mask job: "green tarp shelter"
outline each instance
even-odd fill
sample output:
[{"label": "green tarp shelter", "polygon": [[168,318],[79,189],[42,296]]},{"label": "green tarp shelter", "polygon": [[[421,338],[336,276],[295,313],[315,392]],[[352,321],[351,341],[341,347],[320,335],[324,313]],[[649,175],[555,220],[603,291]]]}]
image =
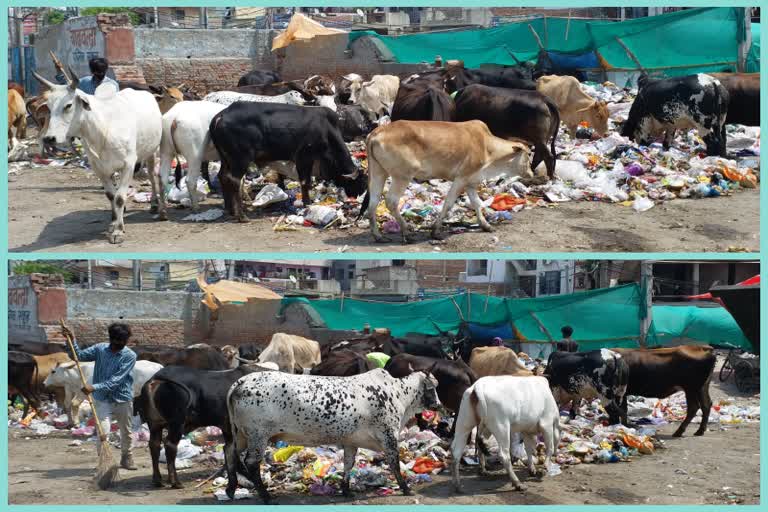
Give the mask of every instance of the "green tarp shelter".
[{"label": "green tarp shelter", "polygon": [[[617,38],[632,52],[644,68],[650,72],[657,71],[669,76],[699,72],[714,72],[730,68],[735,71],[740,38],[745,37],[743,8],[734,7],[698,8],[618,22],[593,21],[543,17],[506,24],[491,28],[414,34],[397,36],[382,36],[372,32],[354,32],[350,34],[350,43],[361,36],[369,36],[377,39],[387,47],[398,63],[432,62],[437,54],[444,59],[462,59],[467,67],[478,67],[483,64],[513,65],[523,61],[532,61],[537,58],[539,47],[531,28],[535,31],[547,51],[576,55],[596,51],[606,70],[635,70],[639,69]],[[753,43],[752,66],[759,66],[759,27],[752,29],[753,36],[757,34],[757,47]]]},{"label": "green tarp shelter", "polygon": [[[327,328],[335,330],[361,330],[366,323],[372,328],[389,328],[393,336],[401,337],[411,333],[426,335],[437,335],[448,332],[456,334],[463,322],[491,326],[510,323],[517,339],[527,342],[545,342],[559,339],[561,326],[569,325],[574,328],[574,338],[580,345],[581,350],[591,350],[606,347],[637,347],[640,334],[640,319],[645,309],[643,292],[636,283],[621,286],[539,298],[521,299],[489,297],[479,294],[466,293],[444,298],[402,303],[377,302],[348,299],[309,300],[305,298],[283,298],[282,308],[295,303],[304,304],[320,317]],[[690,343],[708,343],[750,349],[749,344],[735,321],[723,307],[653,306],[653,320],[647,340],[649,346],[668,344],[672,341],[682,339]]]}]

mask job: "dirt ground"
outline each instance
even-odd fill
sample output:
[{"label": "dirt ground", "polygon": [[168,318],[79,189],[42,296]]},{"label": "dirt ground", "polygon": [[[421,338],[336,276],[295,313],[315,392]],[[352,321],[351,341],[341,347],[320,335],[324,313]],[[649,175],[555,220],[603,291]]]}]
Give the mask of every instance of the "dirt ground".
[{"label": "dirt ground", "polygon": [[[100,184],[89,170],[76,167],[24,168],[9,175],[9,247],[12,252],[205,252],[213,250],[231,252],[374,252],[378,251],[433,252],[724,252],[732,248],[759,251],[759,190],[742,190],[729,197],[694,200],[675,200],[642,213],[621,205],[593,202],[569,202],[546,208],[537,208],[513,214],[513,219],[497,227],[494,233],[478,231],[451,234],[441,245],[432,245],[427,232],[419,232],[414,243],[403,246],[394,234],[390,243],[373,244],[369,229],[358,228],[318,230],[314,228],[301,228],[297,231],[273,232],[272,225],[278,218],[250,211],[251,223],[239,224],[222,218],[216,221],[195,223],[180,220],[191,213],[189,209],[170,209],[168,222],[154,221],[147,205],[136,203],[129,199],[126,217],[126,240],[120,245],[109,244],[105,236],[111,214]],[[210,197],[203,204],[203,210],[223,207],[221,197]],[[149,182],[137,184],[139,191],[150,191]]]},{"label": "dirt ground", "polygon": [[[436,476],[433,482],[413,487],[414,495],[407,497],[397,493],[383,498],[372,492],[349,499],[341,497],[320,497],[282,491],[275,494],[280,504],[360,504],[393,505],[420,504],[430,505],[581,504],[760,504],[760,458],[759,423],[724,425],[711,423],[704,437],[693,437],[696,425],[692,424],[683,438],[671,438],[676,424],[665,425],[658,434],[667,446],[651,455],[639,456],[627,463],[563,466],[563,474],[538,480],[529,477],[525,468],[516,468],[517,474],[528,488],[524,493],[514,491],[503,473],[481,478],[473,467],[462,470],[462,481],[467,492],[463,495],[455,495],[446,471]],[[31,438],[18,428],[9,431],[9,504],[106,504],[117,505],[140,504],[171,504],[208,505],[217,503],[216,498],[192,487],[217,469],[212,463],[196,464],[193,468],[178,470],[186,489],[156,489],[151,486],[151,466],[148,449],[142,447],[134,450],[139,471],[122,471],[120,485],[109,491],[95,491],[92,485],[92,475],[97,461],[93,444],[85,443],[81,446],[69,446],[72,438],[65,433],[40,439]],[[731,397],[737,405],[759,405],[759,396],[740,396],[731,379],[723,386],[714,375],[710,393],[715,403]],[[236,500],[236,504],[261,504],[259,499]],[[162,466],[163,479],[167,481],[166,469]]]}]

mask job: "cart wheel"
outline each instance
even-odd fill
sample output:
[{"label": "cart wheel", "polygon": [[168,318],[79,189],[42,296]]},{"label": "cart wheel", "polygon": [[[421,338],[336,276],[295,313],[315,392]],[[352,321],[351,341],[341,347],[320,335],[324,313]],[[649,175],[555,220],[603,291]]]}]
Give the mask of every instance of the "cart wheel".
[{"label": "cart wheel", "polygon": [[754,385],[754,381],[753,368],[751,364],[745,361],[742,361],[737,363],[734,369],[735,375],[735,381],[737,389],[742,393],[746,393],[751,391]]},{"label": "cart wheel", "polygon": [[729,352],[728,356],[723,363],[720,370],[719,374],[719,378],[720,382],[724,382],[730,377],[733,372],[733,367],[731,366],[730,359],[731,352]]}]

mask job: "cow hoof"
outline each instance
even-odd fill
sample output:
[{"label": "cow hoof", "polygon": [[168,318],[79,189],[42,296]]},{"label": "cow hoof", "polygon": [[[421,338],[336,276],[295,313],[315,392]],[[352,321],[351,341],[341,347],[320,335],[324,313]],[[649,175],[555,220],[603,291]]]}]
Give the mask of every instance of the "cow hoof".
[{"label": "cow hoof", "polygon": [[374,237],[374,242],[379,243],[386,243],[390,241],[388,238],[381,236],[377,237]]},{"label": "cow hoof", "polygon": [[525,492],[527,489],[527,487],[523,485],[515,485],[515,489],[519,492]]},{"label": "cow hoof", "polygon": [[442,232],[439,232],[433,231],[431,235],[432,238],[436,240],[443,240],[446,238],[446,234]]},{"label": "cow hoof", "polygon": [[673,437],[682,437],[683,432],[681,431],[677,431],[672,434]]},{"label": "cow hoof", "polygon": [[465,492],[464,488],[462,487],[457,487],[459,486],[455,487],[455,492],[458,494],[464,494]]},{"label": "cow hoof", "polygon": [[156,205],[152,205],[150,208],[150,213],[155,214],[158,212],[158,206]]},{"label": "cow hoof", "polygon": [[484,224],[486,225],[481,225],[481,229],[486,232],[492,232],[494,231],[492,226],[489,224]]},{"label": "cow hoof", "polygon": [[696,431],[694,434],[694,436],[703,436],[705,432],[706,431]]},{"label": "cow hoof", "polygon": [[174,489],[182,489],[183,487],[183,485],[179,482],[175,482],[170,486]]},{"label": "cow hoof", "polygon": [[117,244],[122,243],[123,239],[123,233],[121,232],[117,232],[117,231],[109,234],[108,239],[111,244]]},{"label": "cow hoof", "polygon": [[153,480],[152,483],[153,486],[157,488],[162,488],[163,486],[163,484],[161,480]]},{"label": "cow hoof", "polygon": [[404,489],[402,492],[403,495],[406,496],[412,496],[413,494],[413,492],[409,489]]},{"label": "cow hoof", "polygon": [[239,216],[236,219],[238,223],[249,223],[250,221],[250,220],[247,216],[243,215]]}]

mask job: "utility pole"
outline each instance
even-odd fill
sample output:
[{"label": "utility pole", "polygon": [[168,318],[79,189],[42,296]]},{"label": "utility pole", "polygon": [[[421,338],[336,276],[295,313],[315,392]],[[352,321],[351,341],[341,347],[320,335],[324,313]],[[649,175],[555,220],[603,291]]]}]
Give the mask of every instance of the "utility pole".
[{"label": "utility pole", "polygon": [[200,23],[202,27],[202,28],[207,29],[208,27],[207,7],[201,7],[200,10]]},{"label": "utility pole", "polygon": [[153,8],[154,28],[159,28],[159,17],[158,8],[156,7]]},{"label": "utility pole", "polygon": [[17,44],[19,48],[19,54],[20,58],[19,60],[20,80],[23,85],[25,81],[24,34],[23,23],[23,10],[20,6],[14,9],[14,18],[16,30]]},{"label": "utility pole", "polygon": [[92,289],[94,288],[93,279],[92,264],[92,260],[89,259],[87,262],[87,273],[88,285],[88,289]]},{"label": "utility pole", "polygon": [[743,73],[746,72],[746,58],[752,43],[751,20],[750,8],[744,6],[743,10],[745,31],[744,38],[739,44],[738,49],[737,72]]},{"label": "utility pole", "polygon": [[229,280],[233,280],[235,276],[235,260],[228,260],[227,269],[227,279]]},{"label": "utility pole", "polygon": [[645,308],[640,323],[640,338],[639,342],[641,348],[646,348],[647,344],[647,337],[652,321],[653,278],[653,264],[645,260],[641,262],[641,291],[644,303],[641,306]]},{"label": "utility pole", "polygon": [[132,260],[133,268],[133,289],[141,291],[142,287],[141,264],[141,260]]}]

